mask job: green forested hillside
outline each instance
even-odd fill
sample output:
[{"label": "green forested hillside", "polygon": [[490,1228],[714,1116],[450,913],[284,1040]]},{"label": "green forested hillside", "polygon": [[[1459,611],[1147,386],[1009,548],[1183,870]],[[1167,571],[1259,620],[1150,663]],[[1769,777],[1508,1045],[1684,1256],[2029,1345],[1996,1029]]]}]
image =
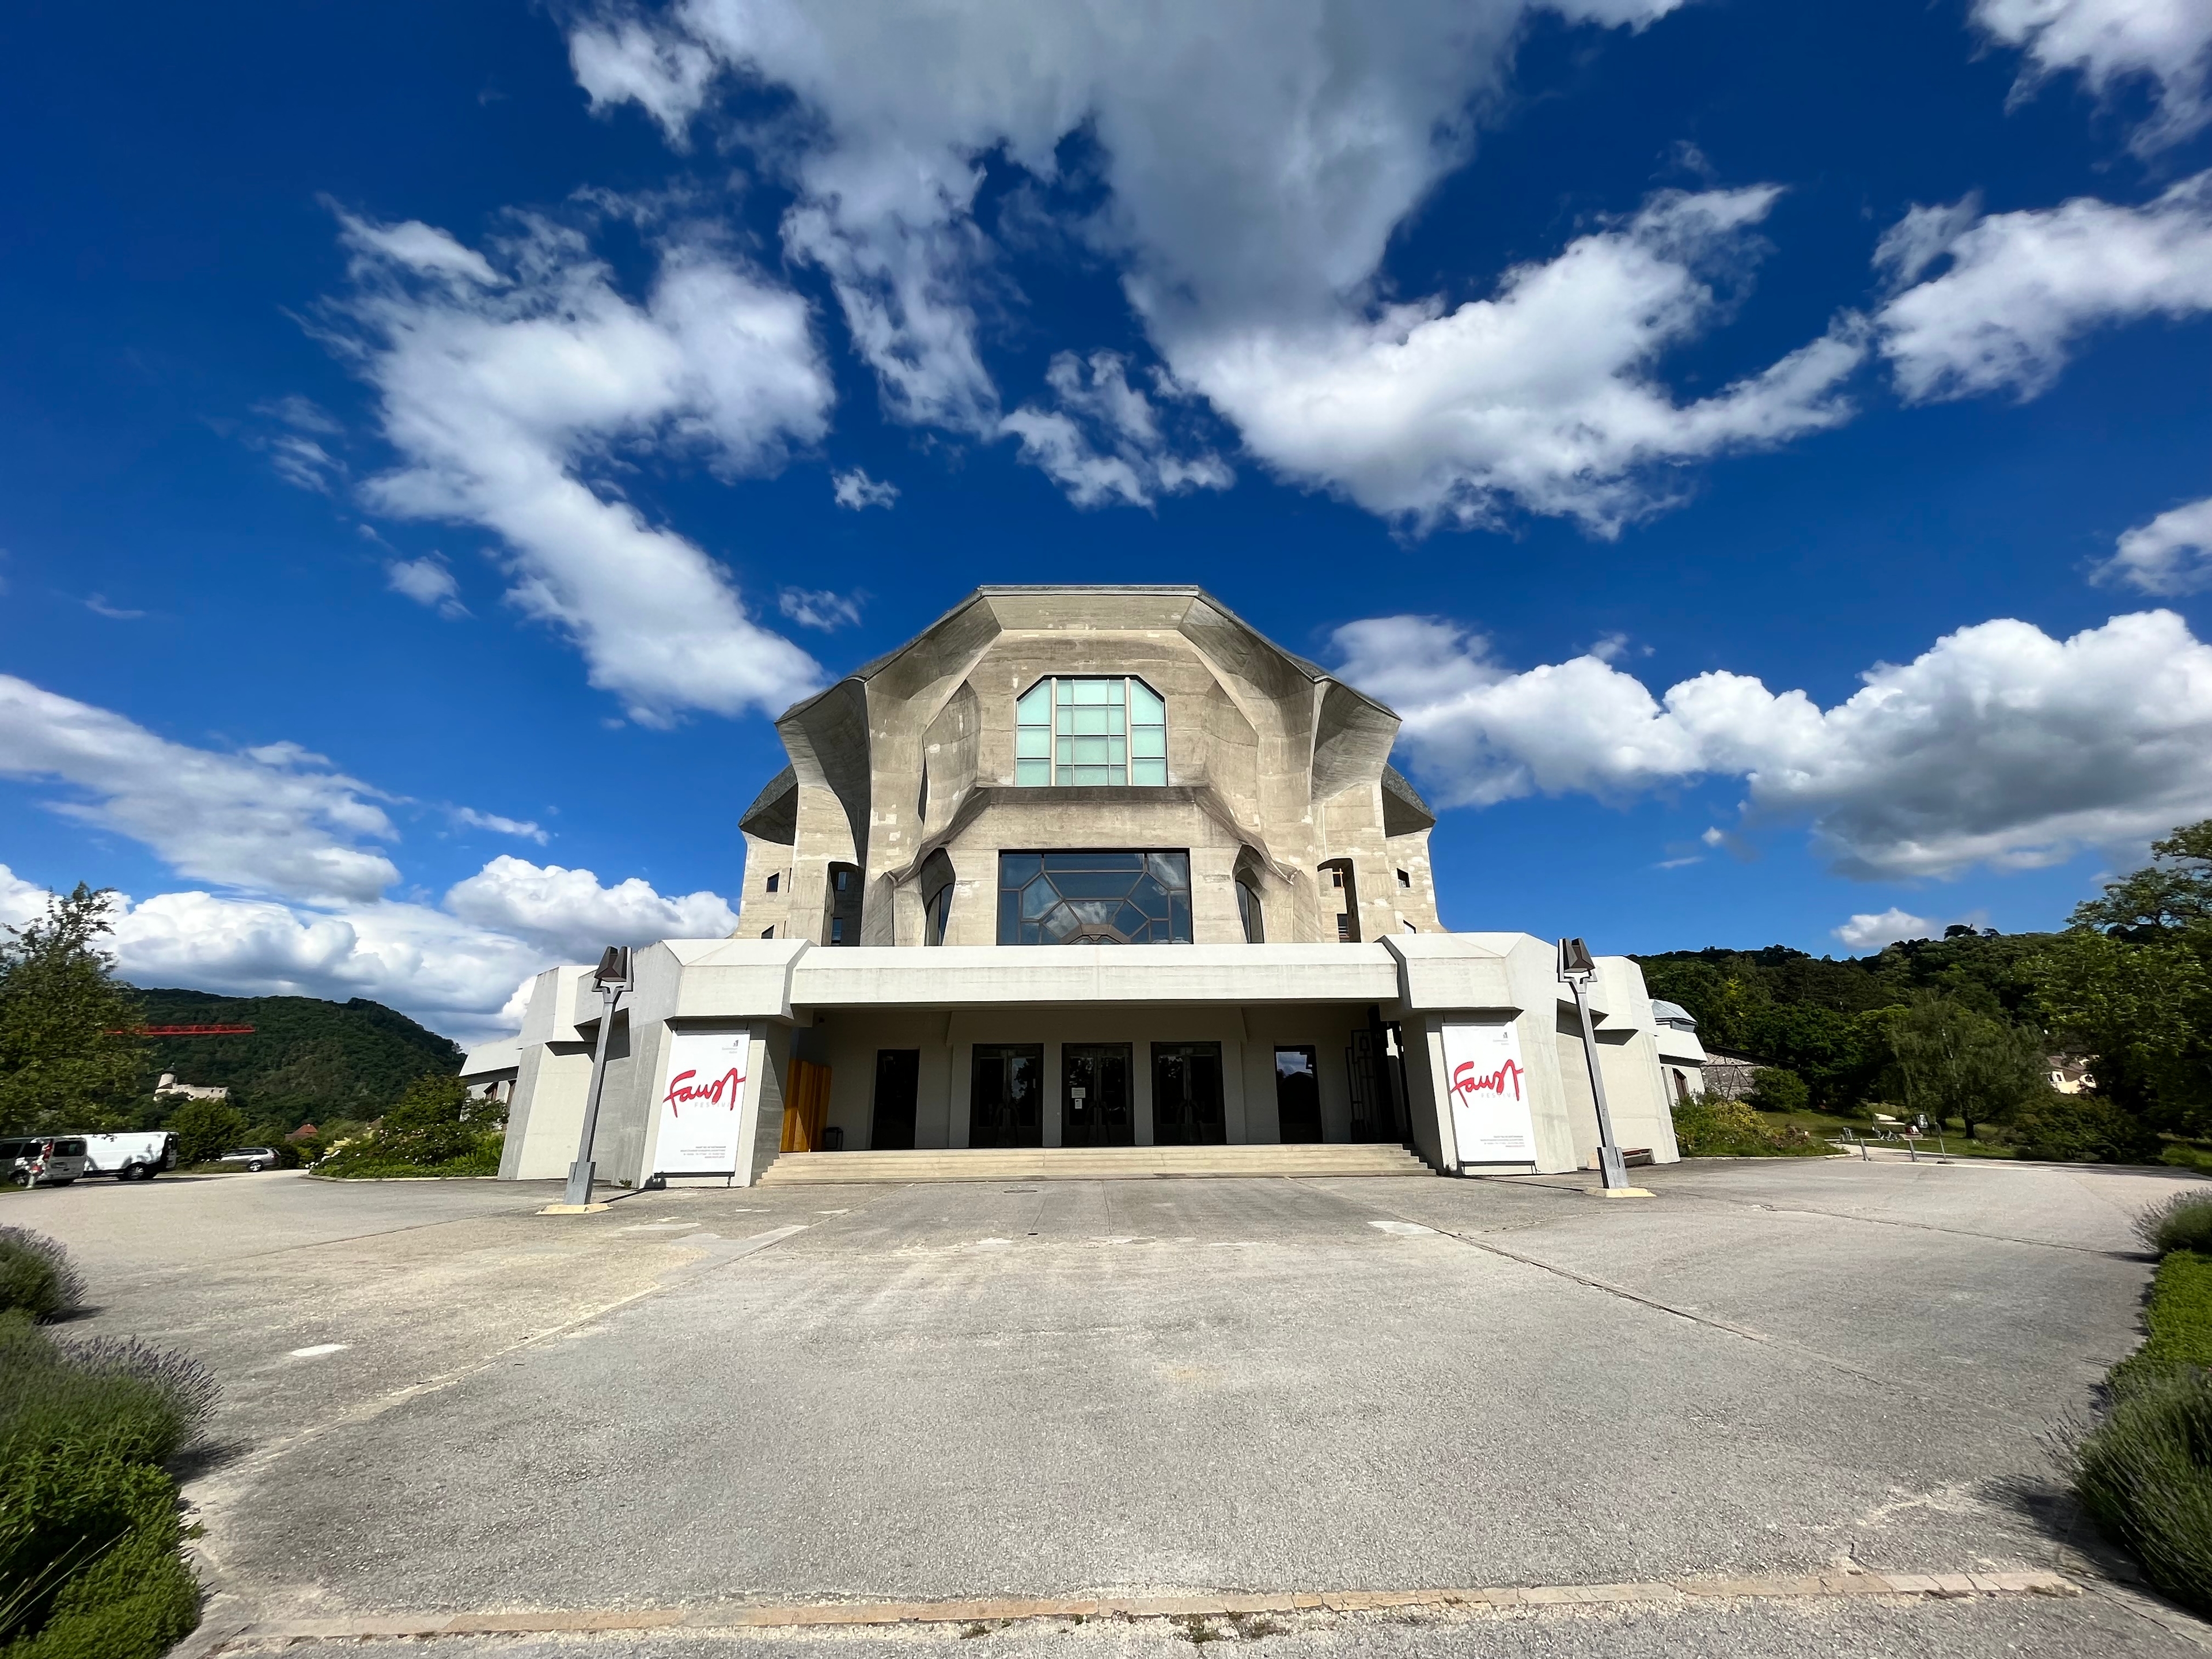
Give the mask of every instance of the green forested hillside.
[{"label": "green forested hillside", "polygon": [[456,1073],[464,1056],[459,1047],[387,1006],[360,998],[342,1003],[303,997],[232,998],[185,989],[155,988],[135,991],[146,1024],[252,1024],[253,1036],[153,1039],[145,1044],[144,1089],[165,1071],[187,1083],[229,1086],[246,1115],[258,1121],[374,1118],[398,1098],[409,1083],[427,1073]]}]

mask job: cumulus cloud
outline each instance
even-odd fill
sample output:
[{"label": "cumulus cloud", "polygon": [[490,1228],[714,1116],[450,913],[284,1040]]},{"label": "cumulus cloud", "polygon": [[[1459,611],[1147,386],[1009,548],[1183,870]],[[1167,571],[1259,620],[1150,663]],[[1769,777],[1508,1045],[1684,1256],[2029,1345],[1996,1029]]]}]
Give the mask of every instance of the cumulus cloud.
[{"label": "cumulus cloud", "polygon": [[173,743],[115,714],[49,692],[16,678],[0,676],[0,775],[70,786],[84,796],[52,804],[64,816],[140,841],[185,876],[310,899],[368,900],[398,878],[390,858],[361,844],[395,836],[376,790],[332,769],[330,761],[284,742],[225,753]]},{"label": "cumulus cloud", "polygon": [[606,945],[640,945],[669,938],[723,938],[733,933],[737,916],[720,896],[707,890],[665,897],[636,877],[605,887],[592,871],[535,864],[502,855],[450,890],[444,902],[455,916],[484,927],[538,941],[574,960],[595,959]]},{"label": "cumulus cloud", "polygon": [[1917,209],[1883,240],[1875,257],[1901,283],[1911,283],[1938,262],[1948,262],[1942,274],[1905,289],[1888,301],[1877,317],[1880,347],[1907,400],[1927,401],[2002,392],[2032,398],[2057,380],[2075,343],[2094,330],[2156,317],[2176,320],[2212,310],[2212,172],[2185,179],[2142,207],[2127,207],[2083,197],[2051,208],[1978,216],[1969,203],[1946,209]]},{"label": "cumulus cloud", "polygon": [[617,5],[584,17],[569,37],[574,70],[598,107],[634,100],[679,138],[708,102],[721,70],[789,90],[800,112],[765,156],[787,169],[798,198],[782,225],[787,250],[825,271],[893,417],[981,436],[1008,435],[1079,505],[1147,504],[1176,489],[1226,487],[1229,470],[1203,448],[1153,445],[1120,420],[1128,376],[1113,354],[1057,358],[1047,391],[1007,414],[977,351],[977,298],[994,281],[994,244],[975,210],[988,155],[1056,187],[1072,137],[1104,196],[1073,233],[1117,263],[1126,295],[1170,375],[1235,424],[1251,454],[1286,477],[1415,524],[1490,520],[1506,508],[1569,515],[1602,533],[1671,498],[1668,470],[1735,450],[1775,444],[1847,417],[1838,388],[1864,352],[1849,322],[1721,393],[1683,404],[1659,380],[1659,358],[1718,324],[1716,278],[1741,283],[1771,190],[1668,195],[1506,276],[1490,298],[1392,303],[1377,280],[1389,240],[1442,178],[1464,163],[1528,20],[1540,10],[1593,27],[1641,27],[1672,11],[1680,0],[1416,0],[1377,9],[1337,0],[1250,0],[1133,14],[1106,0],[1040,9],[1009,0],[876,0],[823,9],[793,0],[680,0],[650,20]]},{"label": "cumulus cloud", "polygon": [[354,287],[331,310],[331,337],[379,394],[383,434],[403,459],[365,489],[374,507],[398,516],[465,523],[494,532],[508,550],[513,602],[570,635],[585,654],[592,683],[619,697],[633,719],[663,726],[684,710],[777,710],[819,684],[819,667],[796,645],[752,620],[728,572],[692,541],[649,521],[609,477],[626,457],[693,455],[728,477],[775,471],[793,445],[813,444],[824,434],[834,392],[811,337],[806,304],[697,232],[656,230],[657,275],[641,301],[625,295],[578,231],[526,216],[490,246],[497,261],[427,224],[385,225],[341,215]]},{"label": "cumulus cloud", "polygon": [[1000,430],[1019,439],[1022,457],[1061,485],[1073,505],[1085,508],[1113,502],[1150,507],[1159,495],[1201,488],[1223,489],[1234,483],[1234,472],[1214,454],[1194,445],[1188,453],[1177,454],[1152,399],[1127,381],[1127,362],[1120,354],[1101,351],[1085,361],[1068,352],[1057,355],[1046,373],[1052,404],[1026,405],[1001,421]]},{"label": "cumulus cloud", "polygon": [[2093,579],[2100,582],[2124,584],[2160,597],[2179,595],[2212,586],[2212,497],[2179,506],[2124,532],[2118,539],[2115,553],[2095,570]]},{"label": "cumulus cloud", "polygon": [[1878,914],[1854,914],[1842,925],[1832,930],[1832,935],[1853,951],[1879,951],[1887,945],[1901,940],[1933,938],[1939,926],[1929,919],[1914,915],[1895,906]]},{"label": "cumulus cloud", "polygon": [[2057,863],[2083,848],[2135,848],[2179,823],[2212,815],[2212,651],[2172,611],[2129,614],[2062,641],[2019,620],[1996,620],[1948,634],[1911,663],[1872,667],[1854,696],[1825,711],[1801,690],[1773,693],[1755,678],[1707,672],[1656,695],[1633,677],[1592,655],[1517,672],[1497,663],[1485,638],[1432,617],[1392,617],[1350,624],[1334,635],[1345,676],[1399,708],[1407,760],[1448,804],[1484,805],[1531,793],[1583,793],[1613,800],[1711,775],[1744,778],[1750,822],[1808,822],[1821,853],[1842,872],[1860,877],[1949,876],[1978,864],[2010,870]]},{"label": "cumulus cloud", "polygon": [[779,592],[779,607],[784,616],[799,625],[830,633],[847,625],[857,625],[862,617],[859,600],[830,592],[786,587]]},{"label": "cumulus cloud", "polygon": [[385,566],[389,588],[452,619],[469,614],[459,601],[458,582],[442,558],[434,553],[413,560],[391,560]]},{"label": "cumulus cloud", "polygon": [[833,496],[837,507],[855,511],[861,511],[872,507],[889,508],[894,505],[901,493],[894,483],[872,478],[863,469],[856,468],[832,474]]},{"label": "cumulus cloud", "polygon": [[2212,118],[2212,11],[2198,0],[1976,0],[1972,21],[1994,40],[2022,50],[2027,58],[2017,97],[2051,76],[2072,70],[2100,98],[2131,80],[2148,84],[2154,98],[2154,113],[2133,135],[2132,148],[2147,155],[2198,132]]}]

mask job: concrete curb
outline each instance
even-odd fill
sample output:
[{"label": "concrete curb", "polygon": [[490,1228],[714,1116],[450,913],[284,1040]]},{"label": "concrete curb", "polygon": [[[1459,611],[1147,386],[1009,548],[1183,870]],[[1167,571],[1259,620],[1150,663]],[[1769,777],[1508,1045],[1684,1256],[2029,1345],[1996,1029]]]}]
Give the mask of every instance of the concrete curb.
[{"label": "concrete curb", "polygon": [[1357,1613],[1422,1607],[1508,1609],[1669,1603],[1684,1607],[1723,1601],[1885,1596],[1929,1601],[2026,1595],[2069,1596],[2082,1594],[2081,1587],[2058,1573],[2045,1571],[1919,1574],[1855,1571],[1778,1577],[1713,1578],[1632,1583],[1437,1589],[1209,1594],[1159,1597],[984,1598],[962,1600],[772,1604],[732,1601],[691,1607],[647,1607],[504,1613],[362,1614],[349,1618],[266,1621],[246,1626],[205,1650],[213,1653],[314,1640],[406,1639],[501,1634],[568,1634],[956,1623],[990,1625],[1047,1620],[1229,1617],[1279,1612]]}]

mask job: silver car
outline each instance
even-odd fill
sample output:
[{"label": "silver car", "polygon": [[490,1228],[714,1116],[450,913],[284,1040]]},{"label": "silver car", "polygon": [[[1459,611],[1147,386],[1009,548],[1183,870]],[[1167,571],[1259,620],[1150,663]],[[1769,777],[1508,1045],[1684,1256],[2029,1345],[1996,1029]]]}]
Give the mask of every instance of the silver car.
[{"label": "silver car", "polygon": [[257,1172],[276,1166],[279,1161],[278,1155],[273,1148],[263,1146],[235,1148],[222,1154],[217,1162],[224,1165],[240,1168],[249,1172]]},{"label": "silver car", "polygon": [[82,1137],[47,1137],[0,1139],[0,1179],[19,1187],[68,1185],[84,1174],[87,1167],[86,1146]]}]

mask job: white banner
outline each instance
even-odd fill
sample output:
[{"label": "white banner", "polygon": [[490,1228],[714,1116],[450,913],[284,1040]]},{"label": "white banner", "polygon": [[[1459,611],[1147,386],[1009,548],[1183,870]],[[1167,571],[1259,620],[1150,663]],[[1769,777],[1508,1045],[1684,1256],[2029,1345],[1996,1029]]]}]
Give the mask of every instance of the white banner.
[{"label": "white banner", "polygon": [[1459,1160],[1462,1164],[1535,1163],[1537,1159],[1531,1110],[1516,1026],[1510,1020],[1493,1023],[1446,1023],[1442,1029],[1447,1087]]},{"label": "white banner", "polygon": [[752,1040],[750,1030],[730,1032],[678,1031],[671,1035],[660,1098],[653,1173],[665,1175],[732,1174],[737,1170],[740,1125],[746,1105],[758,1095],[758,1082],[750,1075]]}]

